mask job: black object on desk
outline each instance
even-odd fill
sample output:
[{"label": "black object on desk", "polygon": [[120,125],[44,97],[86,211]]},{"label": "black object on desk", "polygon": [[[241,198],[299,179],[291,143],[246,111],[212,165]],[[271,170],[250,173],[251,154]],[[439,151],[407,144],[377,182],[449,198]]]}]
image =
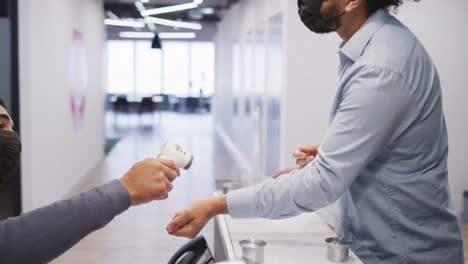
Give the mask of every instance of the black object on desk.
[{"label": "black object on desk", "polygon": [[187,243],[181,248],[177,251],[169,261],[168,264],[209,264],[216,263],[209,248],[208,247],[206,239],[202,236],[200,236],[195,239]]}]

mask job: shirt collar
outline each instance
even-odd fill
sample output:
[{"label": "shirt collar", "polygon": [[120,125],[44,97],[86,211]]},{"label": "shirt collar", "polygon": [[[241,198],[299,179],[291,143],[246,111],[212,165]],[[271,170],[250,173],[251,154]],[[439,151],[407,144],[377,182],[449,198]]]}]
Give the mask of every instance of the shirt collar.
[{"label": "shirt collar", "polygon": [[340,52],[353,61],[357,61],[362,55],[367,45],[373,36],[379,29],[383,25],[392,17],[387,9],[380,9],[370,16],[360,29],[352,36],[350,40],[341,47]]}]

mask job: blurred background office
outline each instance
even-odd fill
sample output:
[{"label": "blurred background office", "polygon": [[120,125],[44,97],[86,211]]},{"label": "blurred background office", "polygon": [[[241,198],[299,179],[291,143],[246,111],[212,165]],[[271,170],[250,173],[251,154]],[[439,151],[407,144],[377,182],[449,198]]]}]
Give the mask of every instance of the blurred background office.
[{"label": "blurred background office", "polygon": [[[176,182],[174,192],[168,201],[132,209],[105,228],[91,235],[54,263],[164,263],[187,240],[170,237],[165,233],[165,226],[174,214],[195,198],[212,194],[222,183],[239,181],[255,183],[292,164],[291,153],[299,146],[311,143],[320,143],[327,129],[330,108],[338,80],[338,56],[339,38],[335,35],[318,36],[307,30],[299,20],[296,1],[286,0],[47,0],[4,0],[0,4],[0,97],[4,99],[13,118],[24,145],[18,182],[0,187],[0,216],[4,218],[48,204],[123,175],[133,163],[144,158],[156,156],[165,139],[175,141],[195,155],[195,165]],[[468,4],[466,0],[437,1],[424,0],[419,3],[406,2],[395,15],[413,30],[425,45],[435,62],[441,75],[450,141],[449,173],[451,190],[457,210],[462,213],[464,208],[463,193],[468,187],[466,164],[468,153],[468,114],[465,101],[468,96],[468,33],[466,29]],[[209,226],[204,233],[210,240],[213,234]]]}]

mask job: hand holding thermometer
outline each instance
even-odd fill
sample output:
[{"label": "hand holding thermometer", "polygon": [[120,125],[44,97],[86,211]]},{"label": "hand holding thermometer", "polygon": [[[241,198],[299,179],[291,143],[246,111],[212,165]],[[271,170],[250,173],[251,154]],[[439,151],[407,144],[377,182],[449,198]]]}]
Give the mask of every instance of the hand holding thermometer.
[{"label": "hand holding thermometer", "polygon": [[161,159],[170,160],[175,162],[178,167],[187,170],[190,168],[193,162],[193,155],[183,150],[184,149],[180,146],[171,142],[167,141],[163,146],[161,151],[157,158]]}]

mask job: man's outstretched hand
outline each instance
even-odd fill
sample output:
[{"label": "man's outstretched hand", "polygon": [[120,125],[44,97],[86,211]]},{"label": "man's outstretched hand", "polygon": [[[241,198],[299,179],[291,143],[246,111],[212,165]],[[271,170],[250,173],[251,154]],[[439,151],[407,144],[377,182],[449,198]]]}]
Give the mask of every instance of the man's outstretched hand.
[{"label": "man's outstretched hand", "polygon": [[315,159],[318,154],[318,150],[320,146],[321,145],[310,145],[302,147],[301,147],[293,153],[293,157],[296,158],[296,165],[298,165],[300,170],[301,169],[302,169]]},{"label": "man's outstretched hand", "polygon": [[169,234],[176,236],[184,237],[194,239],[205,226],[211,218],[219,214],[226,214],[228,213],[226,196],[214,196],[216,197],[205,198],[192,203],[183,211],[176,214],[166,229]]},{"label": "man's outstretched hand", "polygon": [[137,163],[131,168],[121,180],[121,181],[130,193],[131,199],[131,205],[134,206],[150,202],[156,200],[163,200],[168,198],[168,193],[173,189],[172,182],[180,175],[180,171],[176,164],[172,161],[155,159],[148,159]]},{"label": "man's outstretched hand", "polygon": [[308,146],[301,147],[296,150],[293,154],[293,156],[296,160],[296,167],[291,167],[281,170],[272,176],[273,179],[275,179],[288,174],[297,169],[302,169],[305,167],[317,157],[320,145],[306,145]]}]

